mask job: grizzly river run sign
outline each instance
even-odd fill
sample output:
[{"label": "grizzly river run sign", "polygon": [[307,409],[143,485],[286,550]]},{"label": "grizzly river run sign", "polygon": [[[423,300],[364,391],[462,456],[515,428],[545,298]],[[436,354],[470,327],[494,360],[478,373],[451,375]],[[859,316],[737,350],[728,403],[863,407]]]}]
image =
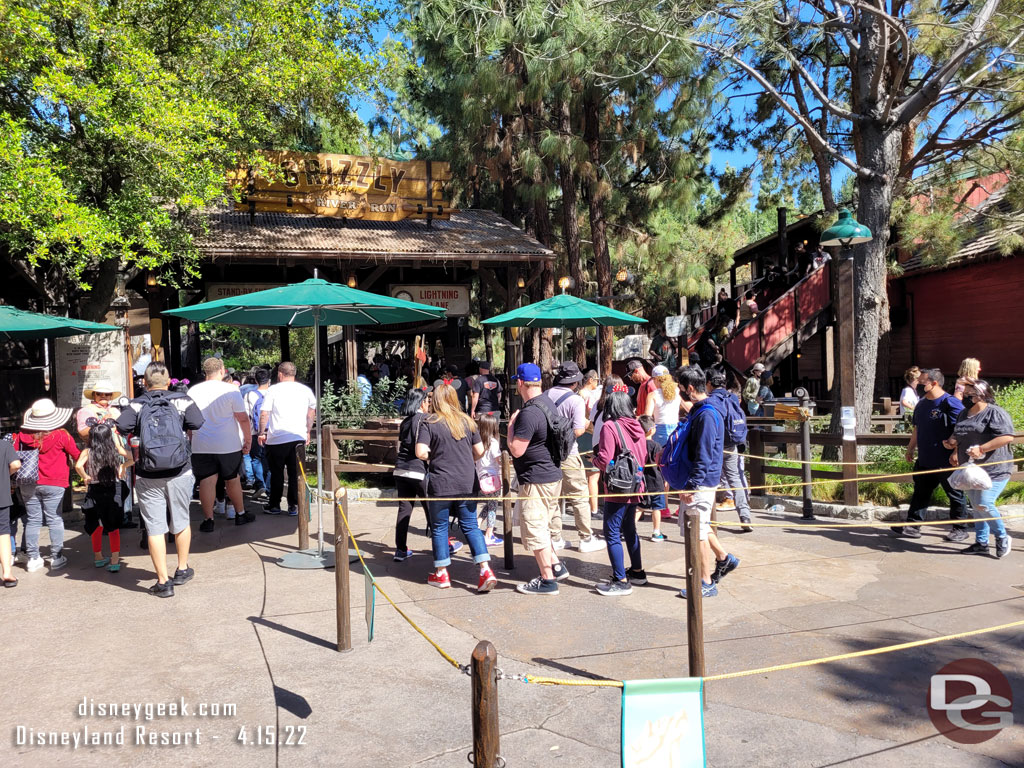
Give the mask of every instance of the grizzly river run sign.
[{"label": "grizzly river run sign", "polygon": [[400,221],[407,218],[429,218],[448,219],[453,210],[448,199],[447,189],[451,179],[449,163],[423,160],[403,161],[336,154],[288,152],[266,152],[268,169],[241,168],[229,173],[229,184],[239,190],[240,198],[236,206],[239,210],[311,214],[378,221]]}]

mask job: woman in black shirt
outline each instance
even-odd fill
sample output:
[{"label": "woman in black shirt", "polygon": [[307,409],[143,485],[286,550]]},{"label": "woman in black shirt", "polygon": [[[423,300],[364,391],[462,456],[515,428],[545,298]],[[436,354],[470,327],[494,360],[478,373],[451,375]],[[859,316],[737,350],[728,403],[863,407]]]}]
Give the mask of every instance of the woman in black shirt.
[{"label": "woman in black shirt", "polygon": [[420,499],[429,526],[430,518],[426,503],[426,464],[415,456],[415,442],[421,423],[428,415],[432,388],[416,388],[408,390],[400,412],[404,418],[399,428],[399,442],[393,475],[399,502],[395,532],[396,550],[393,561],[402,562],[413,555],[407,544],[409,526],[414,502],[406,499]]},{"label": "woman in black shirt", "polygon": [[476,512],[477,501],[467,498],[476,495],[478,485],[475,460],[483,455],[484,449],[475,422],[461,410],[456,392],[450,384],[443,382],[433,392],[433,413],[421,422],[416,442],[415,455],[420,460],[429,462],[428,507],[435,570],[428,578],[428,583],[439,588],[449,588],[451,584],[447,569],[451,561],[448,535],[450,517],[455,516],[469,544],[474,561],[479,567],[478,592],[488,592],[496,585],[496,579],[488,563],[490,557],[483,534],[479,529]]}]

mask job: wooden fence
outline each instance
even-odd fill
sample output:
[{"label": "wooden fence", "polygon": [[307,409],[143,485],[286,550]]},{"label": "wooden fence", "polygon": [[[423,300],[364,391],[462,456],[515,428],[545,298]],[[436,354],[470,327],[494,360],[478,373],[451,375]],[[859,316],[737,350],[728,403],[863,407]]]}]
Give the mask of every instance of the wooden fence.
[{"label": "wooden fence", "polygon": [[[766,475],[802,478],[803,468],[780,466],[772,462],[813,460],[814,456],[803,456],[801,448],[801,433],[797,431],[772,431],[762,427],[777,426],[779,422],[769,419],[750,418],[747,451],[750,456],[745,461],[751,487],[767,485]],[[849,463],[858,461],[857,452],[858,446],[897,446],[906,449],[910,439],[910,434],[873,433],[856,435],[856,441],[844,441],[841,435],[831,434],[811,433],[812,454],[814,446],[834,446],[839,448],[839,461],[843,463],[840,470],[811,469],[812,480],[838,480],[843,482],[843,505],[854,506],[859,504],[859,482],[858,465]],[[885,482],[907,483],[914,481],[911,474],[887,478]],[[786,455],[771,459],[758,458],[780,448],[786,451]],[[1024,471],[1015,471],[1010,479],[1016,481],[1024,480]],[[1024,433],[1017,433],[1014,440],[1014,444],[1024,442]]]}]

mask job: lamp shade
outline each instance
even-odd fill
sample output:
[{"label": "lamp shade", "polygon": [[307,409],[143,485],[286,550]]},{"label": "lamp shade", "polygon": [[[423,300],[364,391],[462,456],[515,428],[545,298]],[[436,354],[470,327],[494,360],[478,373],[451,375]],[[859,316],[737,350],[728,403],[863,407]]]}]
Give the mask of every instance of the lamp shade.
[{"label": "lamp shade", "polygon": [[838,214],[838,220],[834,225],[823,232],[819,241],[821,246],[846,246],[871,241],[873,236],[870,229],[855,220],[849,210],[841,209]]}]

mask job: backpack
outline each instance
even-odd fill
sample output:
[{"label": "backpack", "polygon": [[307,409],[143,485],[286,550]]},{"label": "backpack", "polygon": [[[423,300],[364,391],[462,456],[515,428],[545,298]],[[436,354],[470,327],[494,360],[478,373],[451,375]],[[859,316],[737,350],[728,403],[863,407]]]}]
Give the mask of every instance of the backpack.
[{"label": "backpack", "polygon": [[688,418],[677,427],[663,447],[658,463],[664,480],[672,489],[683,489],[689,479],[691,467],[691,460],[688,448],[688,435],[696,415],[710,409],[711,418],[720,421],[721,417],[714,405],[705,400],[703,404],[699,405],[692,410]]},{"label": "backpack", "polygon": [[[265,393],[256,387],[243,395],[244,402],[247,409],[254,434],[259,432],[259,426],[261,411]],[[254,398],[249,397],[250,394],[255,394]]]},{"label": "backpack", "polygon": [[542,410],[545,416],[548,428],[547,437],[547,445],[555,465],[560,467],[563,462],[569,457],[576,440],[575,433],[571,422],[558,413],[557,406],[570,395],[564,395],[558,402],[553,404],[544,394],[528,401],[527,406],[534,405]]},{"label": "backpack", "polygon": [[728,394],[718,398],[723,405],[725,411],[723,415],[724,425],[724,439],[727,446],[733,446],[745,444],[747,438],[748,430],[745,416],[740,405],[732,395]]},{"label": "backpack", "polygon": [[615,456],[605,472],[605,483],[610,493],[620,494],[625,493],[631,494],[642,491],[644,485],[643,476],[643,467],[636,457],[628,448],[623,434],[617,421],[610,422],[614,427],[618,436],[618,443]]},{"label": "backpack", "polygon": [[149,393],[149,398],[138,411],[136,432],[139,438],[139,456],[138,467],[140,471],[147,473],[177,471],[189,465],[191,453],[189,444],[183,429],[183,418],[173,401],[162,391]]}]

